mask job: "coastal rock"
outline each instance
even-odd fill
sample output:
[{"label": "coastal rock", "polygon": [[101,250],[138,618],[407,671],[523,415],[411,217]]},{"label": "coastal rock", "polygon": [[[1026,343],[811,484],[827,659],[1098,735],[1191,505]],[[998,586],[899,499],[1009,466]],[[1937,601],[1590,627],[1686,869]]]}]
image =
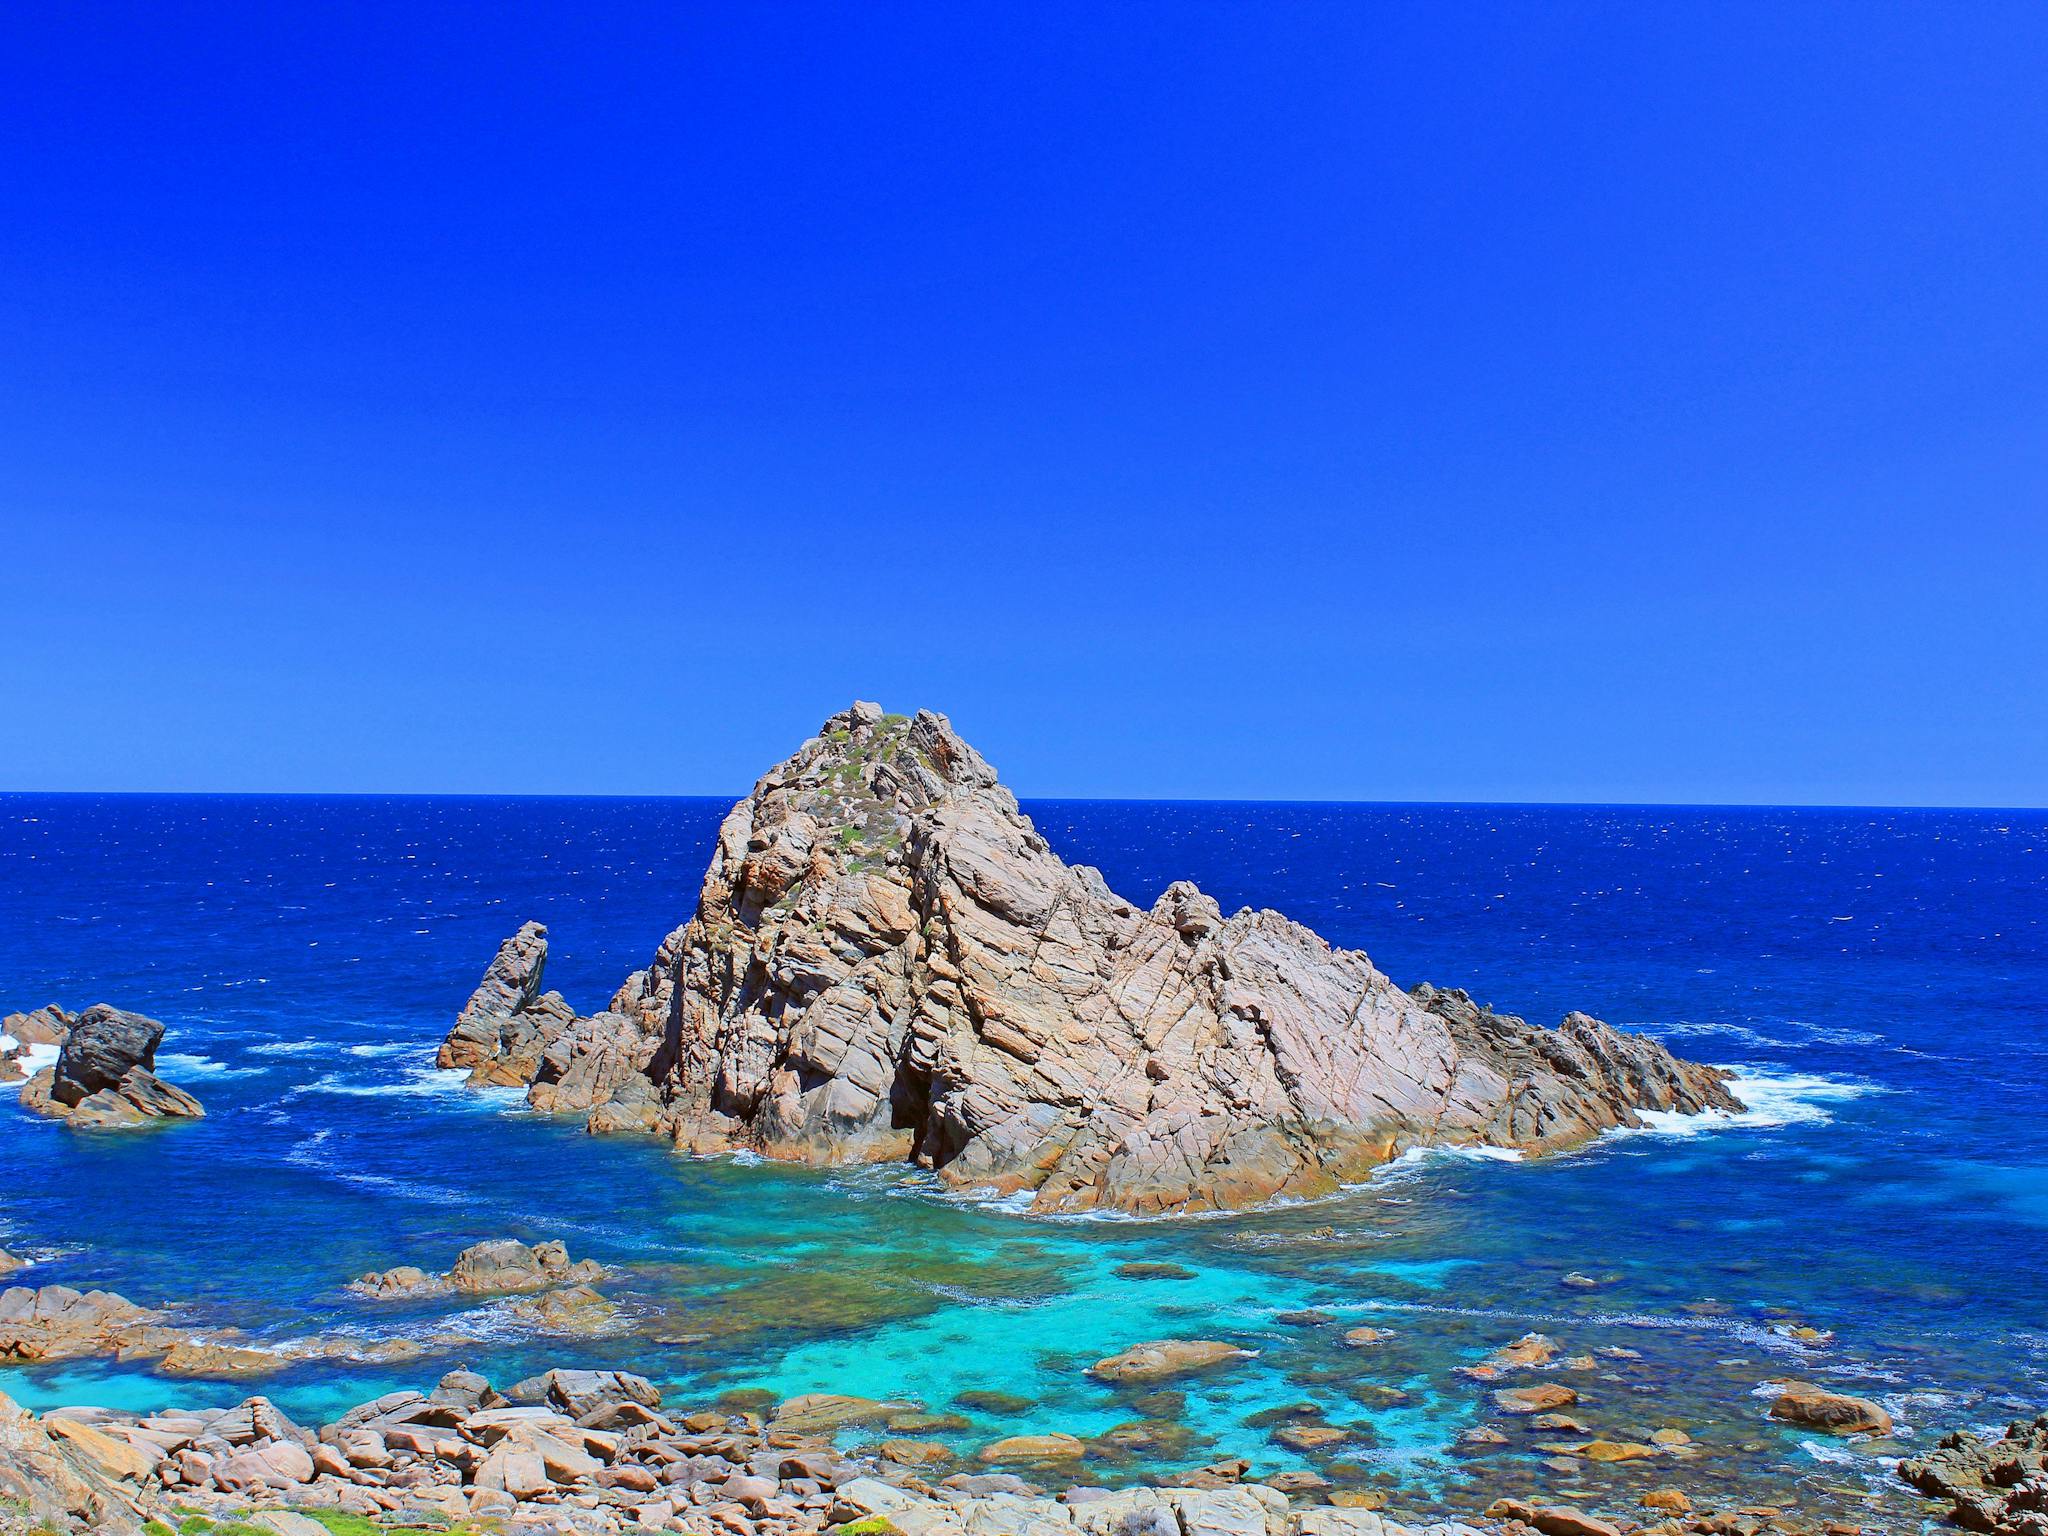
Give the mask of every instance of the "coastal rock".
[{"label": "coastal rock", "polygon": [[410,1265],[364,1275],[348,1287],[354,1293],[381,1300],[407,1300],[445,1294],[502,1295],[535,1293],[557,1287],[585,1286],[604,1277],[604,1268],[593,1260],[573,1261],[562,1241],[549,1241],[529,1246],[509,1238],[482,1242],[462,1250],[448,1272],[437,1276]]},{"label": "coastal rock", "polygon": [[35,1074],[21,1090],[20,1101],[25,1108],[76,1126],[94,1128],[130,1127],[164,1119],[203,1117],[204,1110],[195,1098],[154,1075],[155,1056],[166,1029],[159,1021],[99,1003],[72,1020],[54,1064]]},{"label": "coastal rock", "polygon": [[17,1257],[0,1248],[0,1276],[27,1266],[28,1262]]},{"label": "coastal rock", "polygon": [[54,1004],[25,1013],[11,1013],[0,1019],[0,1084],[19,1082],[35,1072],[37,1061],[61,1045],[76,1017]]},{"label": "coastal rock", "polygon": [[60,1284],[33,1289],[19,1286],[0,1291],[0,1361],[24,1362],[88,1357],[150,1347],[152,1327],[160,1321],[162,1314],[139,1306],[114,1293],[98,1290],[83,1292]]},{"label": "coastal rock", "polygon": [[621,988],[612,1009],[590,1016],[579,1016],[559,993],[541,991],[548,951],[547,928],[529,921],[503,943],[436,1055],[439,1068],[468,1070],[471,1087],[528,1086],[528,1104],[542,1113],[585,1113],[593,1130],[650,1130],[658,1118],[659,1100],[646,1071],[661,1041],[665,1012],[658,1018],[644,972]]},{"label": "coastal rock", "polygon": [[157,1513],[136,1488],[124,1485],[74,1438],[52,1432],[51,1428],[0,1392],[0,1498],[19,1510],[32,1526],[55,1531],[94,1531],[123,1535],[141,1531],[144,1520]]},{"label": "coastal rock", "polygon": [[1947,1434],[1928,1455],[1899,1463],[1900,1478],[1926,1495],[1951,1501],[1950,1519],[1957,1525],[1996,1536],[2048,1536],[2048,1413],[2031,1420],[2014,1421],[1997,1440],[1987,1441],[1967,1430]]},{"label": "coastal rock", "polygon": [[[956,1185],[1029,1193],[1033,1210],[1195,1211],[1326,1191],[1415,1146],[1465,1143],[1552,1152],[1638,1120],[1637,1110],[1735,1109],[1721,1074],[1576,1013],[1553,1031],[1475,1006],[1463,992],[1399,991],[1361,952],[1339,949],[1274,912],[1224,913],[1190,883],[1174,883],[1149,910],[1118,897],[1095,870],[1062,861],[983,760],[940,715],[892,716],[865,702],[833,718],[727,816],[693,916],[614,997],[609,1036],[575,1028],[564,1083],[579,1062],[609,1047],[611,1065],[588,1069],[590,1095],[647,1052],[642,1073],[658,1100],[628,1077],[590,1117],[593,1130],[646,1122],[688,1152],[739,1150],[816,1164],[912,1159]],[[531,1008],[537,938],[531,924],[509,943],[464,1017],[518,1018]],[[479,1050],[504,1034],[457,1024]]]},{"label": "coastal rock", "polygon": [[1213,1340],[1161,1340],[1136,1345],[1115,1355],[1095,1362],[1088,1370],[1088,1374],[1102,1380],[1120,1383],[1149,1382],[1231,1361],[1251,1358],[1251,1352],[1235,1345]]},{"label": "coastal rock", "polygon": [[1867,1399],[1828,1391],[1806,1382],[1789,1381],[1779,1383],[1779,1395],[1770,1409],[1771,1418],[1832,1434],[1889,1433],[1893,1422],[1889,1413],[1878,1404]]},{"label": "coastal rock", "polygon": [[544,1404],[577,1421],[624,1403],[632,1403],[648,1409],[659,1409],[663,1400],[660,1392],[647,1378],[627,1372],[584,1369],[555,1369],[512,1385],[504,1394],[513,1404]]},{"label": "coastal rock", "polygon": [[541,991],[547,952],[546,927],[538,922],[527,922],[503,943],[440,1048],[435,1064],[442,1069],[468,1069],[472,1085],[526,1085],[534,1079],[543,1052],[577,1016],[560,994]]},{"label": "coastal rock", "polygon": [[1499,1411],[1512,1415],[1530,1415],[1546,1413],[1578,1403],[1578,1395],[1575,1389],[1552,1383],[1528,1387],[1505,1389],[1494,1392],[1491,1397]]}]

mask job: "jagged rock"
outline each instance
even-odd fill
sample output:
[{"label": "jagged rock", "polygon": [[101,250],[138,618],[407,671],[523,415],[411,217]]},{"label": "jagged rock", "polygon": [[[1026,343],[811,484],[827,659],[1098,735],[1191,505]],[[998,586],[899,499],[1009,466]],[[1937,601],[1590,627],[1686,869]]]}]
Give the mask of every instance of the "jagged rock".
[{"label": "jagged rock", "polygon": [[0,1392],[0,1499],[12,1502],[35,1524],[55,1531],[86,1530],[124,1536],[141,1530],[144,1520],[159,1514],[151,1501],[100,1462],[97,1449],[125,1462],[122,1451],[87,1426],[56,1427],[36,1418]]},{"label": "jagged rock", "polygon": [[139,1306],[118,1295],[98,1290],[83,1292],[64,1285],[50,1285],[36,1289],[20,1286],[0,1290],[0,1361],[58,1360],[110,1354],[152,1346],[160,1313]]},{"label": "jagged rock", "polygon": [[546,928],[538,922],[527,922],[504,942],[438,1052],[436,1065],[443,1069],[468,1069],[471,1085],[524,1085],[533,1081],[545,1049],[575,1020],[574,1012],[559,994],[541,990],[547,952]]},{"label": "jagged rock", "polygon": [[43,1045],[61,1045],[78,1017],[54,1003],[31,1011],[12,1013],[0,1019],[0,1034],[20,1046]]},{"label": "jagged rock", "polygon": [[614,1332],[620,1325],[620,1315],[613,1303],[587,1285],[568,1285],[511,1303],[506,1309],[508,1316],[541,1332],[568,1335],[593,1335]]},{"label": "jagged rock", "polygon": [[72,1019],[54,1064],[38,1072],[21,1090],[20,1101],[26,1109],[82,1127],[103,1128],[135,1126],[164,1118],[201,1118],[205,1112],[195,1098],[155,1076],[152,1067],[166,1027],[156,1020],[99,1003]]},{"label": "jagged rock", "polygon": [[[1736,1109],[1720,1074],[1577,1013],[1551,1031],[1427,987],[1405,995],[1358,951],[1340,950],[1276,913],[1245,910],[1229,917],[1190,883],[1174,883],[1149,911],[1116,896],[1095,870],[1062,862],[985,763],[937,713],[904,718],[858,703],[766,776],[726,819],[693,916],[617,993],[609,1013],[559,1027],[544,1047],[506,1052],[504,1028],[456,1027],[492,1060],[561,1058],[554,1108],[608,1093],[588,1120],[594,1130],[650,1125],[686,1151],[749,1150],[819,1164],[912,1158],[957,1184],[1031,1193],[1034,1209],[1199,1210],[1325,1191],[1413,1147],[1444,1142],[1556,1151],[1652,1110]],[[508,942],[463,1018],[520,1019],[531,1011],[545,939],[531,924]],[[443,1062],[470,1060],[452,1035]]]},{"label": "jagged rock", "polygon": [[0,1276],[26,1266],[29,1261],[23,1260],[0,1248]]},{"label": "jagged rock", "polygon": [[1778,1384],[1780,1392],[1769,1413],[1772,1418],[1832,1434],[1889,1433],[1892,1427],[1891,1415],[1879,1405],[1867,1399],[1828,1391],[1806,1382],[1789,1381]]},{"label": "jagged rock", "polygon": [[19,1082],[28,1076],[40,1052],[61,1046],[76,1017],[57,1005],[51,1004],[30,1012],[9,1014],[0,1019],[0,1084]]},{"label": "jagged rock", "polygon": [[2048,1536],[2048,1413],[2031,1420],[2014,1421],[1997,1440],[1987,1442],[1968,1430],[1949,1433],[1928,1455],[1901,1462],[1897,1471],[1906,1482],[1926,1495],[1951,1501],[1950,1519],[1962,1527],[1999,1536]]},{"label": "jagged rock", "polygon": [[604,1268],[593,1260],[572,1261],[563,1242],[550,1241],[530,1246],[508,1238],[479,1243],[461,1251],[448,1273],[435,1276],[410,1265],[364,1275],[348,1287],[352,1292],[381,1300],[412,1299],[444,1294],[499,1295],[534,1293],[557,1287],[584,1286],[605,1276]]}]

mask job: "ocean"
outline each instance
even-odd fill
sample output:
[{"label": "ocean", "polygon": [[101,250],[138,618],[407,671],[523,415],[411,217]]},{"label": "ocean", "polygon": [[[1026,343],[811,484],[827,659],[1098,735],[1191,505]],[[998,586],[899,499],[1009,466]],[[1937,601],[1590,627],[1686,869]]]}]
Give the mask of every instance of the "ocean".
[{"label": "ocean", "polygon": [[[1430,980],[1549,1024],[1576,1007],[1738,1072],[1746,1114],[1658,1124],[1546,1161],[1426,1153],[1330,1199],[1210,1219],[1037,1219],[892,1166],[810,1173],[738,1159],[684,1159],[643,1138],[597,1138],[432,1069],[433,1051],[502,938],[529,917],[550,926],[549,984],[589,1011],[689,913],[726,800],[0,796],[0,1011],[110,1001],[170,1026],[159,1072],[205,1101],[206,1120],[140,1133],[81,1135],[0,1104],[0,1245],[39,1262],[15,1279],[100,1287],[271,1343],[318,1334],[436,1341],[409,1363],[300,1362],[255,1384],[176,1380],[102,1361],[0,1370],[0,1388],[32,1407],[231,1402],[253,1390],[310,1419],[465,1363],[503,1383],[551,1364],[605,1364],[644,1373],[684,1403],[740,1388],[861,1393],[959,1415],[934,1433],[964,1448],[1026,1429],[1104,1436],[1075,1480],[1124,1483],[1233,1456],[1385,1486],[1396,1509],[1468,1509],[1498,1494],[1545,1490],[1620,1509],[1651,1484],[1909,1529],[1921,1512],[1888,1467],[1944,1429],[2048,1409],[2048,817],[2038,812],[1026,802],[1053,847],[1140,903],[1192,876],[1225,907],[1271,906],[1370,956],[1401,985]],[[613,1268],[621,1331],[588,1341],[537,1337],[499,1302],[373,1303],[345,1291],[352,1278],[401,1263],[439,1271],[472,1241],[556,1238]],[[1594,1364],[1567,1368],[1588,1432],[1621,1440],[1681,1427],[1694,1442],[1682,1463],[1554,1463],[1560,1438],[1501,1421],[1466,1366],[1530,1329]],[[1227,1338],[1255,1355],[1141,1399],[1083,1374],[1093,1359],[1159,1337]],[[1879,1399],[1898,1419],[1891,1439],[1834,1441],[1768,1421],[1770,1383],[1790,1376]],[[1353,1430],[1346,1445],[1305,1456],[1273,1443],[1273,1422],[1304,1402]],[[1491,1421],[1509,1443],[1480,1451],[1457,1437]],[[1390,1334],[1363,1351],[1340,1339],[1361,1324]],[[1280,1320],[1306,1308],[1338,1319],[1320,1328]]]}]

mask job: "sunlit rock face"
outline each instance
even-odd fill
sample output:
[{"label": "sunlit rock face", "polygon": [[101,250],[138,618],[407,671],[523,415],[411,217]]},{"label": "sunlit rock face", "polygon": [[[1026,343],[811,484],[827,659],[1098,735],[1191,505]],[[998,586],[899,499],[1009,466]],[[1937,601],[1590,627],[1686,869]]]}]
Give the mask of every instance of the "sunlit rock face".
[{"label": "sunlit rock face", "polygon": [[[1340,949],[1271,910],[1225,914],[1191,883],[1172,884],[1149,909],[1117,896],[1093,867],[1069,865],[1050,849],[987,762],[936,713],[904,717],[856,703],[761,780],[725,819],[693,920],[665,938],[652,966],[628,979],[604,1015],[546,1022],[554,1093],[520,1065],[542,1108],[589,1110],[593,1129],[653,1128],[692,1152],[738,1149],[818,1164],[911,1159],[957,1184],[1027,1196],[1034,1210],[1200,1211],[1326,1191],[1415,1146],[1473,1144],[1540,1152],[1571,1146],[1648,1111],[1737,1110],[1717,1070],[1677,1060],[1656,1043],[1573,1013],[1554,1031],[1476,1006],[1460,991],[1400,990],[1360,951]],[[530,942],[497,985],[517,1017],[541,998]],[[468,1039],[488,1038],[470,1004]]]}]

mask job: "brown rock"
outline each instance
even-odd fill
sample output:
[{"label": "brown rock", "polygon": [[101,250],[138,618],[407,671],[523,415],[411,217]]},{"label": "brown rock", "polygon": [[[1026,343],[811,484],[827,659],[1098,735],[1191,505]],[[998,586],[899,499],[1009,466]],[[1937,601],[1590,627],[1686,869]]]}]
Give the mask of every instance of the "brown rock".
[{"label": "brown rock", "polygon": [[1251,1352],[1224,1342],[1209,1340],[1161,1340],[1136,1345],[1114,1356],[1100,1360],[1088,1368],[1088,1374],[1103,1380],[1125,1383],[1153,1381],[1235,1360],[1250,1358]]},{"label": "brown rock", "polygon": [[1578,1402],[1578,1393],[1571,1388],[1553,1383],[1546,1383],[1533,1386],[1498,1390],[1492,1394],[1493,1402],[1501,1412],[1516,1415],[1532,1415],[1570,1406]]},{"label": "brown rock", "polygon": [[1772,1418],[1831,1434],[1890,1433],[1892,1418],[1880,1405],[1867,1399],[1827,1391],[1810,1383],[1790,1381],[1780,1383],[1781,1392],[1770,1411]]},{"label": "brown rock", "polygon": [[1640,1503],[1645,1508],[1666,1512],[1682,1514],[1690,1512],[1693,1506],[1691,1500],[1682,1490],[1670,1486],[1651,1490],[1642,1496]]},{"label": "brown rock", "polygon": [[1349,1439],[1350,1432],[1340,1427],[1316,1424],[1283,1425],[1272,1432],[1271,1439],[1276,1443],[1292,1450],[1309,1451],[1324,1449]]},{"label": "brown rock", "polygon": [[1000,1439],[982,1447],[977,1458],[986,1463],[1022,1463],[1076,1460],[1084,1456],[1086,1448],[1083,1442],[1072,1435],[1061,1433],[1048,1433],[1013,1436]]},{"label": "brown rock", "polygon": [[1272,911],[1225,915],[1192,885],[1174,884],[1149,911],[1118,898],[1094,870],[1064,864],[985,763],[936,713],[907,719],[858,703],[762,780],[726,820],[693,917],[613,997],[609,1025],[568,1023],[545,1045],[518,1033],[537,982],[534,934],[495,962],[449,1060],[580,1060],[611,1046],[615,1061],[588,1095],[598,1104],[622,1102],[686,1151],[747,1150],[817,1165],[916,1158],[953,1184],[1030,1192],[1034,1209],[1201,1210],[1328,1190],[1411,1146],[1434,1142],[1558,1150],[1637,1119],[1636,1110],[1735,1108],[1720,1075],[1577,1013],[1548,1031],[1429,987],[1404,995],[1359,952],[1338,949]]}]

